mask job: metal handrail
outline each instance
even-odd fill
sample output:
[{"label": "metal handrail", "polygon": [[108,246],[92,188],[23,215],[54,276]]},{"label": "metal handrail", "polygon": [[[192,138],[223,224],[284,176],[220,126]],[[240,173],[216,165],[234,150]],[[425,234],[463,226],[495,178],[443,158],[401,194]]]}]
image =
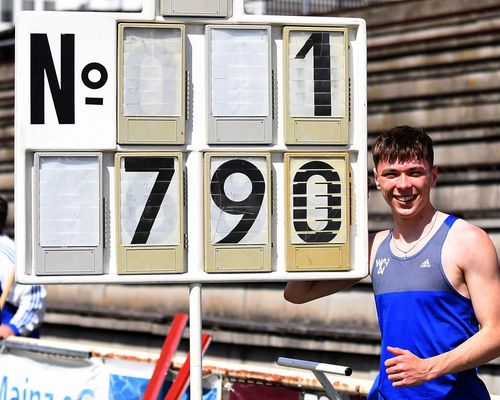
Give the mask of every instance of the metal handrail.
[{"label": "metal handrail", "polygon": [[340,375],[349,376],[352,374],[352,369],[349,367],[336,365],[303,360],[280,357],[276,361],[278,365],[288,367],[308,370],[312,372],[325,390],[329,398],[333,400],[343,400],[343,398],[335,389],[327,377],[325,373],[331,373]]}]

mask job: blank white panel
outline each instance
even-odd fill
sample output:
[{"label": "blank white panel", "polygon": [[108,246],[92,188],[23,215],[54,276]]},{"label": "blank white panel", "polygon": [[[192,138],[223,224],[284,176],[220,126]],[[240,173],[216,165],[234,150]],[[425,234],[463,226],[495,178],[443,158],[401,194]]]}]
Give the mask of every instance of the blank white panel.
[{"label": "blank white panel", "polygon": [[269,115],[269,78],[270,74],[269,65],[269,44],[268,29],[247,29],[211,28],[210,59],[211,110],[213,116],[245,116],[250,117],[265,116]]},{"label": "blank white panel", "polygon": [[[181,184],[179,177],[179,161],[177,157],[122,157],[120,161],[120,198],[121,228],[121,245],[180,245],[180,220],[181,206],[180,202]],[[146,233],[140,224],[141,219],[147,227]],[[127,167],[127,163],[132,161],[136,164],[132,167]],[[151,227],[148,223],[147,219],[154,220]],[[159,206],[151,206],[151,203],[156,201]],[[153,159],[153,168],[150,167]],[[141,171],[141,163],[144,166]]]},{"label": "blank white panel", "polygon": [[39,163],[39,234],[40,246],[99,246],[100,184],[99,180],[100,168],[98,157],[88,156],[41,156]]},{"label": "blank white panel", "polygon": [[[346,51],[344,43],[344,33],[335,31],[303,31],[293,30],[289,32],[288,55],[289,93],[289,101],[290,117],[312,117],[316,116],[329,117],[344,116],[346,108],[346,78],[345,63]],[[317,110],[324,105],[322,112]]]},{"label": "blank white panel", "polygon": [[162,15],[181,16],[202,16],[211,18],[212,17],[226,17],[231,14],[232,5],[232,1],[224,0],[161,0],[160,3],[160,11]]},{"label": "blank white panel", "polygon": [[181,30],[176,28],[158,28],[126,27],[124,31],[123,56],[124,62],[123,85],[123,112],[125,116],[177,116],[181,115],[182,92],[182,39]]}]

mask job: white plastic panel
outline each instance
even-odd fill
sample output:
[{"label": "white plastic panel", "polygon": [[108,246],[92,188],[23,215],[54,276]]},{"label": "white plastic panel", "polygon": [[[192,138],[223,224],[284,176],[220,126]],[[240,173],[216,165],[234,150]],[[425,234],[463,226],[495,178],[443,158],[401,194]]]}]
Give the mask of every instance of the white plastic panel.
[{"label": "white plastic panel", "polygon": [[202,1],[196,0],[160,0],[160,11],[162,15],[179,16],[198,16],[221,17],[226,17],[231,13],[232,7],[232,0],[206,0]]},{"label": "white plastic panel", "polygon": [[118,128],[118,142],[124,144],[177,144],[184,143],[185,137],[185,26],[180,24],[150,23],[140,23],[126,22],[118,25]]},{"label": "white plastic panel", "polygon": [[79,246],[98,246],[100,236],[100,164],[97,156],[43,156],[39,156],[39,190],[38,194],[39,214],[39,243],[41,247],[58,246],[64,247]]},{"label": "white plastic panel", "polygon": [[154,29],[143,27],[135,27],[129,26],[124,29],[123,55],[124,59],[123,88],[123,115],[128,116],[179,116],[181,112],[182,71],[181,70],[183,53],[181,29]]},{"label": "white plastic panel", "polygon": [[271,30],[269,26],[232,26],[208,25],[206,31],[208,60],[208,90],[209,94],[208,111],[209,115],[208,126],[209,143],[225,144],[230,143],[270,143],[272,139],[272,115],[271,105],[272,101],[271,66]]},{"label": "white plastic panel", "polygon": [[81,153],[75,152],[34,153],[34,178],[32,193],[34,205],[33,221],[34,239],[33,257],[35,261],[35,274],[40,275],[93,275],[102,273],[103,257],[103,222],[102,153]]},{"label": "white plastic panel", "polygon": [[270,56],[269,41],[269,33],[267,29],[252,29],[216,28],[211,30],[211,62],[210,66],[211,72],[211,96],[212,116],[267,116],[269,112],[269,83],[270,75],[269,60]]}]

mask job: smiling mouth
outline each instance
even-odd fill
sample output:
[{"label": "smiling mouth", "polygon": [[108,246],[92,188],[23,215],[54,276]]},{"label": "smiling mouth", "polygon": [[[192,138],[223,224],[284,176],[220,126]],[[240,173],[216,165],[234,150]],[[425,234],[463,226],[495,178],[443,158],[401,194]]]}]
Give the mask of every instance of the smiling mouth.
[{"label": "smiling mouth", "polygon": [[406,196],[394,196],[394,197],[397,201],[406,203],[410,202],[416,198],[416,196],[414,195],[408,195]]}]

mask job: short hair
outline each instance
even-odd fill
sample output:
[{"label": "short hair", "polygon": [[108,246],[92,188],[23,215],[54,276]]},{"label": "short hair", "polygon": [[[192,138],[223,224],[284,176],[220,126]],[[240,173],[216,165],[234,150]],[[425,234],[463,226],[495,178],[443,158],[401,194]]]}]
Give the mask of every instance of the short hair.
[{"label": "short hair", "polygon": [[410,126],[397,126],[378,136],[373,146],[372,151],[373,161],[376,168],[380,162],[384,162],[393,163],[397,161],[402,162],[426,160],[432,168],[434,161],[434,154],[432,138],[422,129],[417,129]]},{"label": "short hair", "polygon": [[8,210],[8,203],[4,198],[0,196],[0,232],[4,232],[3,231],[5,227],[7,218]]}]

